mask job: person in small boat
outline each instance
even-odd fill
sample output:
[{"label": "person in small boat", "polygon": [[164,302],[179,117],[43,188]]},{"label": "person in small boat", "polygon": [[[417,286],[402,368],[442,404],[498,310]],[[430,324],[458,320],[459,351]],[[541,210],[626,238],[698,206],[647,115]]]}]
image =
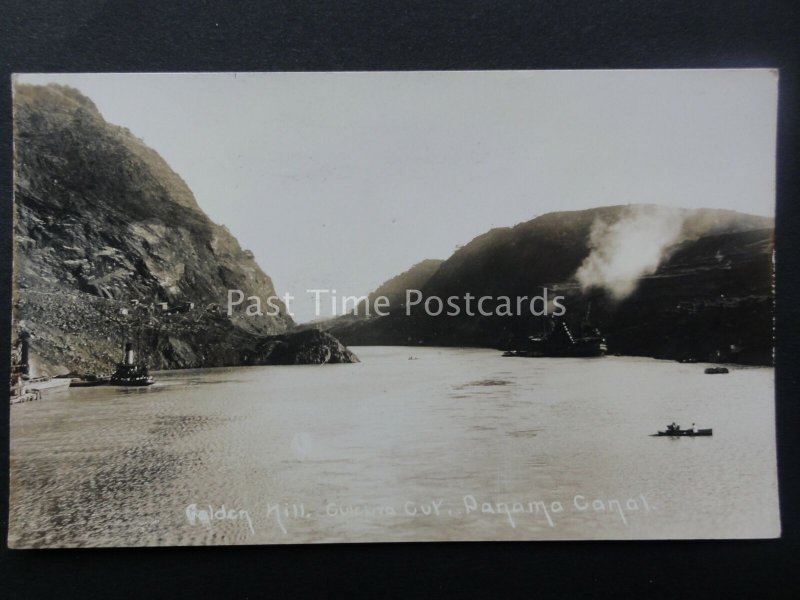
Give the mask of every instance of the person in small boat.
[{"label": "person in small boat", "polygon": [[692,423],[692,431],[695,435],[697,432],[698,431],[696,426],[695,423]]},{"label": "person in small boat", "polygon": [[678,425],[674,422],[670,425],[668,425],[668,431],[672,432],[676,432],[680,429]]}]

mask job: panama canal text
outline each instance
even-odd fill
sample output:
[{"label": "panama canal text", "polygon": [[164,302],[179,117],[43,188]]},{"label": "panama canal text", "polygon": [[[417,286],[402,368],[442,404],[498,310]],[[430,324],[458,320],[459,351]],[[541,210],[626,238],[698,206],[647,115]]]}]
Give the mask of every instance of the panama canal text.
[{"label": "panama canal text", "polygon": [[[216,520],[240,520],[254,534],[254,527],[273,527],[286,536],[294,526],[321,520],[355,521],[360,520],[390,520],[416,518],[443,519],[489,519],[510,528],[545,525],[554,529],[565,513],[581,513],[615,521],[625,528],[633,518],[649,513],[655,509],[644,494],[622,498],[608,498],[577,494],[566,500],[523,499],[500,501],[485,499],[473,494],[466,494],[458,500],[450,501],[440,498],[371,504],[347,502],[329,502],[313,509],[304,502],[276,502],[267,504],[266,510],[255,513],[240,507],[228,507],[224,504],[208,504],[192,503],[187,508],[187,525],[213,527]],[[202,506],[199,519],[195,518],[198,506]]]}]

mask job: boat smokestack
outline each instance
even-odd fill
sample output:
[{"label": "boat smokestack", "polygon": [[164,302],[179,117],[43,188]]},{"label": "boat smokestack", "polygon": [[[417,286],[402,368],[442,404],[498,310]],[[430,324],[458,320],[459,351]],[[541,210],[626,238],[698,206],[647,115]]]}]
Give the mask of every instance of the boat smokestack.
[{"label": "boat smokestack", "polygon": [[126,342],[125,347],[124,360],[124,364],[129,365],[134,365],[134,357],[133,346],[131,342]]}]

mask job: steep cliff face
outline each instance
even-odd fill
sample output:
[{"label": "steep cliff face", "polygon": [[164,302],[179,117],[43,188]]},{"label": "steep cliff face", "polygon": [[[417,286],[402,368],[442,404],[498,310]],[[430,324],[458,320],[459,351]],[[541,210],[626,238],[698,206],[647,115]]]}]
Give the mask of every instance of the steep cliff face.
[{"label": "steep cliff face", "polygon": [[203,213],[187,185],[156,152],[123,128],[107,123],[90,100],[69,87],[16,85],[14,90],[15,180],[15,319],[33,332],[32,347],[44,368],[103,369],[117,361],[123,337],[138,338],[141,352],[154,368],[234,364],[240,361],[236,347],[259,343],[255,336],[281,334],[294,324],[284,309],[277,316],[245,316],[242,305],[230,318],[221,314],[230,288],[265,298],[276,294],[271,280],[224,226],[215,224]]},{"label": "steep cliff face", "polygon": [[[771,364],[773,299],[772,282],[773,219],[721,210],[689,210],[649,206],[613,206],[581,211],[550,213],[510,228],[494,229],[472,240],[439,266],[422,288],[424,297],[507,296],[512,298],[539,295],[543,289],[566,298],[567,318],[573,327],[580,327],[586,316],[606,334],[611,352],[672,358],[696,358],[700,360],[727,360],[758,364]],[[511,316],[481,315],[429,316],[419,306],[408,316],[397,306],[391,315],[362,322],[339,323],[328,330],[348,344],[416,344],[509,347],[543,329],[542,319],[529,313]]]}]

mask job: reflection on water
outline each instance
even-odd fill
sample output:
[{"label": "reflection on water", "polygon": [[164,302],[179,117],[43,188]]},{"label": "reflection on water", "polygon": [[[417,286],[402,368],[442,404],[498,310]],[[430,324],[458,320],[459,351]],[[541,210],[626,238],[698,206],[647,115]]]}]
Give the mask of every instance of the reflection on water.
[{"label": "reflection on water", "polygon": [[[417,360],[408,361],[408,348],[366,347],[354,349],[363,362],[352,365],[265,367],[164,372],[152,388],[82,388],[12,407],[10,543],[15,547],[226,544],[440,540],[721,537],[770,537],[778,534],[775,464],[772,369],[733,368],[727,376],[705,376],[703,366],[635,358],[573,359],[504,358],[491,350],[413,348]],[[714,437],[673,439],[648,436],[669,422],[714,428]]]}]

